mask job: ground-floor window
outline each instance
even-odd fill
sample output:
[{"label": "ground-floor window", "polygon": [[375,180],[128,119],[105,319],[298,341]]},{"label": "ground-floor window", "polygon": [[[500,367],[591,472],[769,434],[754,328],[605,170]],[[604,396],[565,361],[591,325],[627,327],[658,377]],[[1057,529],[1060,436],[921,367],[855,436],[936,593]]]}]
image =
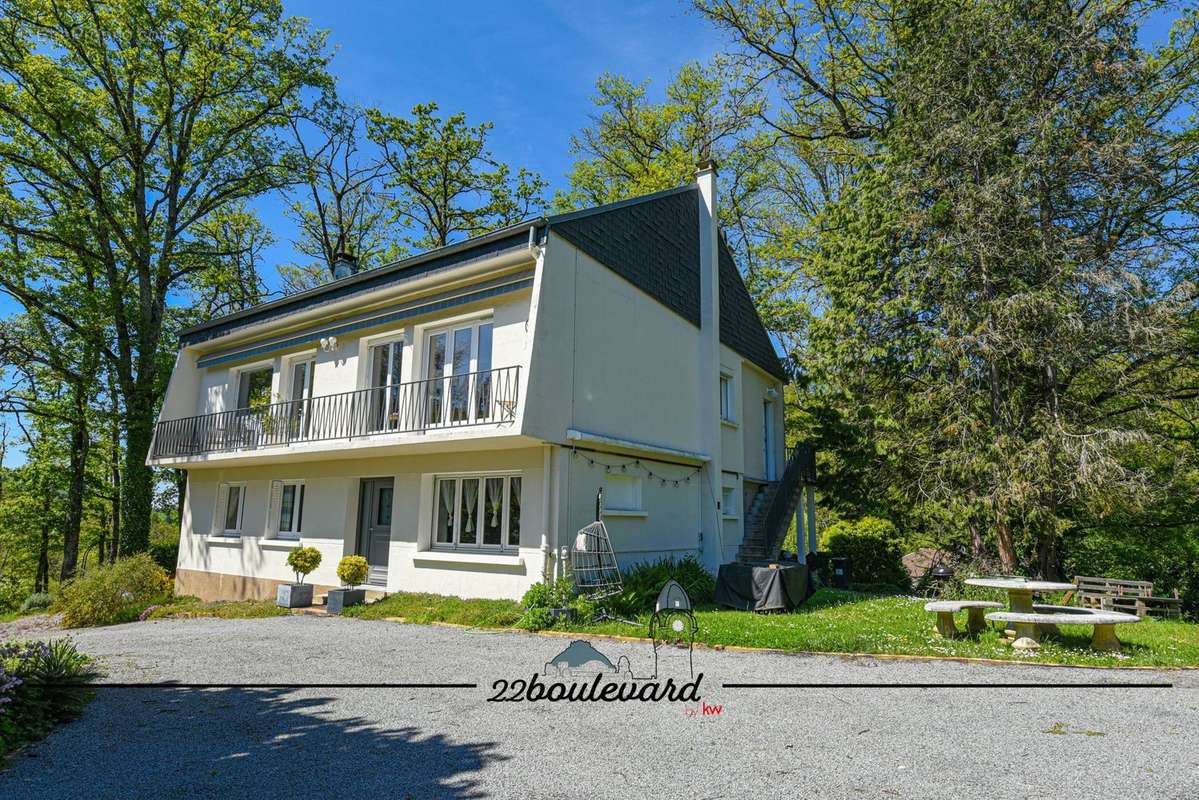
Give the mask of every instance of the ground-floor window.
[{"label": "ground-floor window", "polygon": [[436,478],[434,488],[434,546],[462,548],[513,548],[519,546],[522,477],[518,475],[447,476]]},{"label": "ground-floor window", "polygon": [[245,500],[245,484],[222,483],[219,487],[218,494],[218,504],[213,533],[219,535],[236,536],[241,534]]},{"label": "ground-floor window", "polygon": [[293,480],[272,481],[271,507],[270,511],[274,532],[280,538],[298,539],[301,535],[305,492],[305,485],[303,481]]}]

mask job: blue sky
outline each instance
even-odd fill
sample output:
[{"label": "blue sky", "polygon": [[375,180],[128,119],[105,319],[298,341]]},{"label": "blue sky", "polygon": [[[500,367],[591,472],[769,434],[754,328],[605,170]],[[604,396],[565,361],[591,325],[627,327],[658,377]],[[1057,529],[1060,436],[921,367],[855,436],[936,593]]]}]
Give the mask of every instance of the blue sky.
[{"label": "blue sky", "polygon": [[[491,121],[495,126],[489,142],[495,157],[515,168],[523,166],[541,174],[550,184],[550,191],[565,187],[565,175],[572,161],[569,151],[570,136],[588,123],[596,79],[606,70],[637,80],[651,79],[651,90],[660,93],[680,66],[690,60],[706,60],[719,50],[721,36],[682,0],[648,0],[644,2],[478,2],[319,2],[315,0],[284,0],[287,13],[308,18],[314,27],[328,31],[336,52],[332,66],[342,96],[352,103],[405,114],[418,102],[436,101],[444,113],[465,112],[470,122]],[[258,209],[279,240],[267,254],[265,276],[274,289],[274,264],[292,259],[292,228],[280,212],[280,202],[262,202]]]}]

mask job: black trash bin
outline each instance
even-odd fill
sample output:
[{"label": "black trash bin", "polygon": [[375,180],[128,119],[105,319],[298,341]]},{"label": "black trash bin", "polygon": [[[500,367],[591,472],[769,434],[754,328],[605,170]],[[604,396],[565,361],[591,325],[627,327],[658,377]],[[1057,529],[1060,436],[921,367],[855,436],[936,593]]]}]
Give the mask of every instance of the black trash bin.
[{"label": "black trash bin", "polygon": [[849,589],[851,585],[851,580],[850,559],[846,556],[834,556],[829,558],[829,583],[833,588],[844,589]]}]

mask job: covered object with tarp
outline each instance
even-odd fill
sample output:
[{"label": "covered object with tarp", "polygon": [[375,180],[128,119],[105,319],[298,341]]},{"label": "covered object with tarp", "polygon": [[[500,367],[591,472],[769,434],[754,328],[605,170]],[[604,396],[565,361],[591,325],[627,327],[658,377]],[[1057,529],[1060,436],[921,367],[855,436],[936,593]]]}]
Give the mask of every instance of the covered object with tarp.
[{"label": "covered object with tarp", "polygon": [[715,600],[721,605],[740,610],[767,611],[788,611],[803,603],[811,593],[807,564],[785,563],[775,565],[734,562],[721,565],[717,578]]}]

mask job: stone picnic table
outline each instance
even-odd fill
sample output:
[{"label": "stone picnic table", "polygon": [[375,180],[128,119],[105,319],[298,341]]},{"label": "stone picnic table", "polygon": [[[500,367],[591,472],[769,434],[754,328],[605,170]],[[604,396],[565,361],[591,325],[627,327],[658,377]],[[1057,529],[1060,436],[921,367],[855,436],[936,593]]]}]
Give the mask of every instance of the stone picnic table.
[{"label": "stone picnic table", "polygon": [[1067,591],[1076,589],[1075,584],[1011,577],[1001,577],[988,578],[966,578],[965,584],[979,587],[1005,590],[1008,595],[1010,611],[1014,613],[1034,613],[1033,602],[1033,593]]},{"label": "stone picnic table", "polygon": [[1094,626],[1092,648],[1104,650],[1118,650],[1120,646],[1114,632],[1114,625],[1140,621],[1133,615],[1056,606],[1033,606],[1033,593],[1067,591],[1076,589],[1075,584],[1013,577],[967,578],[965,584],[979,587],[1006,590],[1009,600],[1009,611],[986,614],[988,620],[1001,621],[1009,626],[1005,632],[1015,640],[1013,646],[1019,649],[1035,649],[1042,632],[1056,632],[1056,625],[1090,624]]}]

